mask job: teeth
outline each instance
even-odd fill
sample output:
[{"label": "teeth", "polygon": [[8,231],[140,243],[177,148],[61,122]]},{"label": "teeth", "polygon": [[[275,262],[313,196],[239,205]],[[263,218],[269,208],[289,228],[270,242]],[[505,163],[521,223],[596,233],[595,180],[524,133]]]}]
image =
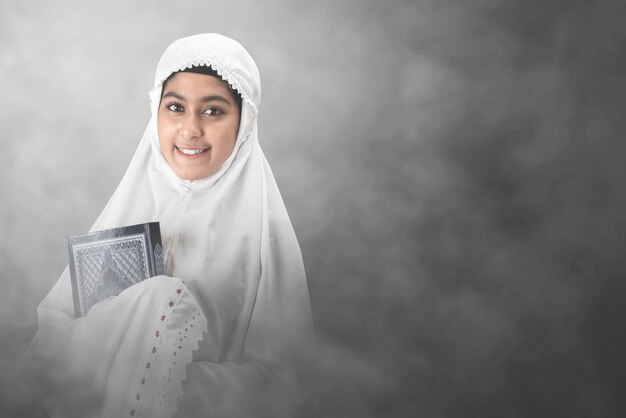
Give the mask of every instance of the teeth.
[{"label": "teeth", "polygon": [[183,154],[188,155],[197,155],[207,150],[205,149],[190,149],[178,148]]}]

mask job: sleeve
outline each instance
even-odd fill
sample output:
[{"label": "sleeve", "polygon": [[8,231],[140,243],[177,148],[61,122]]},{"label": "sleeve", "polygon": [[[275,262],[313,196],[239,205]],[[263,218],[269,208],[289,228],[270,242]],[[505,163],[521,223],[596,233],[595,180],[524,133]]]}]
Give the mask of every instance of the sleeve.
[{"label": "sleeve", "polygon": [[206,325],[193,297],[181,280],[165,276],[157,276],[130,287],[117,296],[94,305],[85,317],[74,319],[69,279],[66,272],[39,306],[39,329],[29,348],[28,355],[46,406],[52,417],[169,417],[173,413],[182,390],[181,383],[185,375],[185,365],[190,362]]}]

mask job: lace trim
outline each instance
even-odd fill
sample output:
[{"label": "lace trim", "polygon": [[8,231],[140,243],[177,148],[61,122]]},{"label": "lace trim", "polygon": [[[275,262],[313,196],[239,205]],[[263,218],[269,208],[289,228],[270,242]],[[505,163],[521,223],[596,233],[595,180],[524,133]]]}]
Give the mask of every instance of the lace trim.
[{"label": "lace trim", "polygon": [[182,282],[176,290],[176,294],[167,303],[161,311],[160,324],[154,332],[151,351],[145,362],[145,372],[138,383],[138,389],[133,395],[133,403],[128,416],[135,417],[143,416],[161,418],[171,417],[177,411],[177,401],[182,395],[182,383],[186,378],[186,365],[192,361],[193,352],[197,350],[201,339],[207,327],[206,320],[195,304],[189,316],[178,333],[166,329],[170,315],[180,300],[186,288]]},{"label": "lace trim", "polygon": [[175,335],[173,341],[169,341],[168,354],[168,368],[167,373],[161,377],[158,410],[163,412],[159,417],[171,417],[177,410],[177,401],[182,395],[182,383],[187,377],[186,367],[192,360],[193,352],[199,348],[199,343],[207,326],[206,321],[202,321],[204,318],[198,308],[194,307],[191,313],[191,317],[186,320],[184,324],[184,328]]}]

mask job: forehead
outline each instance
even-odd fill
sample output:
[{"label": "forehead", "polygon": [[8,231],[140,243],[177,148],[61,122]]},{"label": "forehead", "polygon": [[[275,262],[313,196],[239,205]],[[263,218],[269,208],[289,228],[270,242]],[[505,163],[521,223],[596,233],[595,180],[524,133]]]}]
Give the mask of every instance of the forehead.
[{"label": "forehead", "polygon": [[214,94],[218,93],[229,97],[231,92],[227,82],[220,78],[208,75],[189,72],[178,72],[173,74],[164,82],[163,89],[163,94],[171,91],[180,93],[183,92],[191,98],[198,96],[204,96],[209,92]]}]

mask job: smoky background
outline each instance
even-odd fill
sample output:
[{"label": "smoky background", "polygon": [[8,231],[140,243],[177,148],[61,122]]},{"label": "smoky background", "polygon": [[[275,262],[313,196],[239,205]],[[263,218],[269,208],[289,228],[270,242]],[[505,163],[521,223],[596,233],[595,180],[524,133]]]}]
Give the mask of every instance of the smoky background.
[{"label": "smoky background", "polygon": [[620,417],[625,415],[625,339],[625,141],[626,2],[618,1],[459,0],[389,1],[192,1],[24,2],[0,0],[0,230],[0,416],[46,416],[26,374],[24,352],[36,330],[36,306],[57,280],[66,263],[65,236],[88,230],[121,178],[149,119],[148,93],[160,55],[173,39],[201,32],[218,32],[239,40],[256,59],[262,79],[259,138],[280,187],[303,252],[319,346],[305,357],[301,370],[310,394],[299,415],[305,417]]}]

